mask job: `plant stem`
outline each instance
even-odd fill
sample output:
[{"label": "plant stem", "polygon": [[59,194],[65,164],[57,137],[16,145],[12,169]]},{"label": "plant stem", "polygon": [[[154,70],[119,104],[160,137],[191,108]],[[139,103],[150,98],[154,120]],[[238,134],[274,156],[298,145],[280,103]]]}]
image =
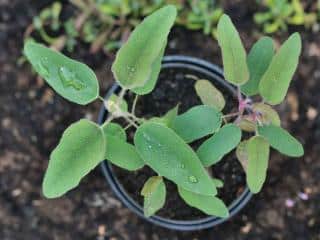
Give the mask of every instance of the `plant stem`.
[{"label": "plant stem", "polygon": [[140,96],[136,94],[134,99],[131,111],[131,114],[135,116],[135,111],[136,105],[139,97]]},{"label": "plant stem", "polygon": [[239,112],[235,112],[237,113],[233,113],[227,114],[222,116],[222,118],[234,117],[239,115],[241,113]]},{"label": "plant stem", "polygon": [[138,126],[134,121],[129,118],[124,116],[124,117],[128,122],[129,123],[136,128],[138,128]]},{"label": "plant stem", "polygon": [[102,128],[106,126],[108,124],[114,119],[113,116],[114,115],[110,115],[107,119],[101,126]]}]

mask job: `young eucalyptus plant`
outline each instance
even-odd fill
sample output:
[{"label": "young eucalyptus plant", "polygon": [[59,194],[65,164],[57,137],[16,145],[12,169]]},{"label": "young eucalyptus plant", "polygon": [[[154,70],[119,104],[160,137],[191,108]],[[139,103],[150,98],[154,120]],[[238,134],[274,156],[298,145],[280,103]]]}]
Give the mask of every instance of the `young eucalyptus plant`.
[{"label": "young eucalyptus plant", "polygon": [[[238,112],[222,113],[226,102],[221,92],[207,80],[196,80],[195,89],[203,104],[193,107],[182,114],[178,114],[178,106],[170,110],[163,116],[146,119],[134,115],[138,96],[148,94],[154,89],[160,70],[168,35],[176,17],[176,8],[170,5],[164,7],[145,18],[143,22],[135,28],[128,40],[117,53],[112,69],[116,81],[121,88],[120,93],[105,100],[99,96],[99,87],[97,79],[92,70],[87,66],[34,42],[25,42],[24,53],[34,68],[58,94],[70,101],[81,105],[85,105],[99,99],[103,101],[105,106],[110,114],[104,123],[100,126],[88,120],[83,119],[69,126],[65,131],[57,147],[53,150],[43,182],[43,193],[48,198],[56,198],[61,196],[78,185],[81,179],[101,162],[106,159],[115,165],[130,171],[135,171],[145,166],[149,167],[156,173],[142,186],[141,194],[144,198],[144,214],[149,217],[164,206],[166,195],[165,178],[175,183],[180,196],[189,205],[198,209],[207,214],[222,217],[228,217],[228,208],[217,196],[217,188],[223,187],[223,182],[208,173],[207,169],[223,159],[225,155],[236,148],[237,155],[246,173],[248,186],[252,192],[256,193],[260,191],[266,177],[270,146],[287,155],[297,157],[303,155],[303,147],[289,133],[280,127],[280,118],[272,106],[282,102],[286,94],[289,84],[297,66],[301,47],[300,35],[295,33],[276,52],[272,39],[265,37],[258,41],[247,56],[237,31],[227,15],[223,15],[218,24],[218,40],[221,47],[226,80],[238,88]],[[129,91],[137,95],[130,110],[124,96]],[[133,144],[127,140],[126,130],[131,127],[135,129]],[[206,137],[198,149],[194,150],[189,144]],[[261,102],[254,103],[247,97],[260,94]],[[119,118],[125,119],[128,125],[124,127],[115,122]],[[242,130],[251,132],[251,136],[245,140],[242,136]]]}]

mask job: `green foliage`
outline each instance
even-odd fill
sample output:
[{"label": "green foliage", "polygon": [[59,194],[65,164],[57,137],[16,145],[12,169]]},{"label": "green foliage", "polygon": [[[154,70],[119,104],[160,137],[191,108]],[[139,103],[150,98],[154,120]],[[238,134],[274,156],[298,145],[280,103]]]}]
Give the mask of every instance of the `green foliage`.
[{"label": "green foliage", "polygon": [[112,71],[117,82],[125,89],[130,89],[135,92],[135,87],[144,87],[147,82],[152,80],[151,76],[154,75],[152,79],[156,79],[159,71],[161,59],[164,47],[167,41],[167,37],[176,17],[176,9],[172,6],[165,6],[151,15],[145,18],[141,24],[137,26],[130,36],[127,42],[121,47],[116,56],[116,58],[112,66]]},{"label": "green foliage", "polygon": [[247,160],[246,177],[248,186],[250,190],[254,193],[258,193],[261,189],[264,182],[266,178],[267,166],[268,168],[269,152],[270,150],[268,141],[260,136],[255,136],[250,139],[247,143],[246,149],[248,158]]},{"label": "green foliage", "polygon": [[248,96],[251,96],[259,93],[259,83],[262,77],[268,68],[271,61],[274,55],[274,49],[273,40],[268,37],[262,37],[259,41],[255,43],[250,52],[248,56],[247,62],[250,74],[250,77],[248,82],[241,86],[241,91]]},{"label": "green foliage", "polygon": [[167,43],[166,41],[159,55],[152,64],[151,67],[151,71],[150,76],[144,85],[144,86],[132,89],[132,91],[139,95],[144,95],[150,93],[154,88],[156,84],[161,68],[162,59],[164,55],[165,49]]},{"label": "green foliage", "polygon": [[196,208],[209,215],[213,215],[218,217],[225,218],[229,216],[229,212],[228,209],[223,202],[219,198],[212,196],[208,196],[197,194],[193,192],[185,190],[184,189],[179,187],[178,190],[179,194],[186,203],[191,206]]},{"label": "green foliage", "polygon": [[284,43],[276,54],[273,58],[267,70],[260,81],[259,88],[260,93],[264,100],[273,105],[281,103],[286,95],[288,88],[298,64],[299,58],[301,51],[301,39],[299,33],[295,33],[290,36],[288,40]]},{"label": "green foliage", "polygon": [[213,178],[212,180],[214,184],[217,188],[222,188],[224,185],[223,181],[217,178]]},{"label": "green foliage", "polygon": [[261,115],[261,123],[265,125],[269,125],[271,124],[276,126],[280,126],[281,122],[280,118],[277,112],[270,106],[266,104],[262,103],[257,103],[253,104],[253,110]]},{"label": "green foliage", "polygon": [[[242,45],[239,35],[228,16],[224,15],[219,22],[217,34],[222,53],[226,79],[238,87],[238,110],[224,115],[219,111],[233,109],[233,104],[225,107],[226,103],[222,93],[207,80],[201,80],[196,76],[195,90],[204,105],[194,106],[182,114],[178,115],[179,104],[162,116],[146,118],[136,116],[135,111],[139,95],[147,94],[155,87],[160,69],[168,34],[175,19],[176,11],[172,4],[157,11],[143,21],[134,31],[127,42],[118,53],[112,68],[117,80],[122,88],[117,95],[111,95],[106,101],[98,95],[98,83],[95,75],[87,66],[70,59],[61,54],[33,42],[27,42],[24,49],[26,56],[40,75],[61,95],[69,100],[84,105],[96,99],[102,100],[109,115],[101,127],[87,120],[81,120],[67,128],[58,145],[51,154],[49,164],[43,183],[43,194],[49,198],[58,197],[77,186],[81,179],[102,160],[106,159],[117,166],[131,171],[135,171],[147,165],[154,171],[157,176],[149,178],[142,190],[141,194],[144,198],[144,213],[148,218],[164,206],[166,195],[165,178],[176,184],[180,195],[187,204],[198,209],[207,214],[224,218],[228,216],[228,208],[217,196],[217,188],[222,188],[224,184],[221,180],[213,177],[206,168],[222,160],[224,156],[236,148],[236,154],[246,174],[247,184],[253,193],[259,192],[266,178],[270,146],[289,156],[300,156],[304,153],[302,145],[282,128],[279,115],[269,104],[278,104],[283,100],[296,67],[301,48],[300,38],[298,34],[291,35],[275,56],[273,43],[270,38],[262,38],[254,45],[248,57]],[[131,14],[132,6],[126,5],[131,1],[99,1],[100,10],[113,16]],[[94,23],[90,29],[88,21],[85,25],[88,41],[95,38]],[[260,94],[266,102],[255,102],[241,95],[241,91],[249,96]],[[192,9],[201,15],[209,2],[202,1]],[[56,8],[47,11],[57,20],[61,10],[58,4]],[[132,145],[133,132],[125,133],[128,128],[135,128],[134,137]],[[71,0],[82,7],[82,0]],[[135,101],[126,103],[125,97]],[[68,29],[75,32],[71,23]],[[243,135],[241,130],[250,132]],[[111,7],[110,3],[118,4]],[[192,149],[198,147],[197,152]]]},{"label": "green foliage", "polygon": [[93,101],[98,98],[99,87],[97,79],[93,71],[89,67],[84,64],[71,59],[40,44],[31,41],[27,41],[24,46],[24,53],[27,58],[37,73],[46,80],[49,85],[59,94],[70,101],[83,105],[85,105]]},{"label": "green foliage", "polygon": [[304,10],[304,7],[301,0],[264,0],[261,1],[266,8],[266,10],[262,12],[257,12],[254,16],[254,21],[259,25],[263,25],[263,31],[268,34],[273,33],[279,31],[287,31],[289,25],[302,25],[308,28],[315,24],[317,20],[317,14],[312,12],[308,13]]},{"label": "green foliage", "polygon": [[232,22],[229,16],[223,15],[219,21],[218,26],[218,36],[217,36],[219,44],[221,48],[224,70],[225,79],[230,82],[236,85],[241,85],[248,81],[249,77],[249,74],[246,57],[246,52],[243,45],[238,32]]},{"label": "green foliage", "polygon": [[220,111],[222,111],[225,105],[225,100],[222,94],[210,81],[206,80],[197,80],[195,84],[195,89],[197,94],[201,100],[204,105],[207,105],[215,108]]},{"label": "green foliage", "polygon": [[158,176],[153,176],[155,177],[150,177],[144,185],[141,194],[144,198],[144,214],[147,218],[148,217],[152,216],[157,211],[163,207],[165,203],[166,193],[166,188],[162,177]]},{"label": "green foliage", "polygon": [[269,142],[271,146],[283,154],[293,157],[301,157],[304,153],[303,146],[293,137],[285,130],[278,126],[268,125],[270,126],[263,126],[258,128],[258,131],[260,135],[266,138]]},{"label": "green foliage", "polygon": [[128,111],[128,105],[124,98],[120,99],[117,95],[114,94],[113,93],[105,103],[105,106],[108,111],[114,115],[112,116],[118,117],[122,116],[124,113]]},{"label": "green foliage", "polygon": [[104,158],[111,162],[119,167],[132,171],[142,168],[144,166],[144,162],[139,155],[133,145],[126,142],[126,133],[120,125],[114,123],[110,123],[102,127],[104,133],[106,145],[105,148],[105,153]]},{"label": "green foliage", "polygon": [[137,130],[134,139],[134,143],[140,155],[145,162],[149,166],[160,175],[172,181],[182,188],[199,194],[208,195],[215,195],[217,192],[215,187],[194,151],[171,129],[159,124],[153,123],[143,123]]},{"label": "green foliage", "polygon": [[200,105],[192,108],[186,112],[176,117],[173,121],[172,125],[172,129],[183,139],[188,143],[192,142],[198,139],[213,133],[219,129],[221,125],[222,120],[221,113],[214,108],[204,105]]},{"label": "green foliage", "polygon": [[246,172],[247,172],[248,164],[248,149],[247,151],[248,141],[250,140],[243,140],[245,141],[241,141],[239,145],[237,146],[236,153],[237,158],[242,166],[243,170]]},{"label": "green foliage", "polygon": [[216,163],[222,159],[224,155],[228,153],[236,147],[239,143],[241,139],[241,131],[239,127],[233,124],[228,124],[223,127],[211,137],[202,144],[197,151],[197,154],[201,161],[203,165],[207,167],[212,165]]},{"label": "green foliage", "polygon": [[[80,42],[85,42],[90,44],[90,52],[94,54],[98,51],[102,51],[108,54],[121,47],[129,32],[137,26],[144,17],[167,4],[172,4],[178,9],[178,15],[175,24],[191,30],[202,30],[204,34],[215,36],[217,23],[220,17],[223,13],[223,9],[215,1],[209,0],[138,0],[115,1],[105,0],[70,0],[69,3],[75,11],[70,12],[67,8],[58,1],[43,9],[38,16],[34,17],[33,23],[27,30],[25,35],[28,37],[40,35],[41,39],[47,44],[60,50],[65,48],[71,52],[75,50],[75,46]],[[61,16],[61,12],[65,12],[64,17]]]},{"label": "green foliage", "polygon": [[43,194],[48,198],[54,198],[62,196],[63,194],[77,186],[82,178],[88,174],[103,158],[105,151],[105,141],[103,133],[99,126],[87,120],[81,120],[69,126],[65,131],[58,145],[51,154],[49,164],[43,182]]}]

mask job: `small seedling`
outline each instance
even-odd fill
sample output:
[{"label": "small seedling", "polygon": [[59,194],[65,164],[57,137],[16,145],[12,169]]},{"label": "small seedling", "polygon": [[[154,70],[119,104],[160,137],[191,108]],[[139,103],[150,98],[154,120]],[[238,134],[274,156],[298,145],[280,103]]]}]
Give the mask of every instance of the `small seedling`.
[{"label": "small seedling", "polygon": [[[189,0],[185,1],[177,0],[168,0],[152,1],[146,0],[108,1],[104,0],[100,1],[88,0],[70,0],[70,5],[76,10],[66,14],[62,14],[65,9],[61,3],[57,1],[42,10],[38,16],[34,17],[33,23],[28,27],[24,37],[28,38],[39,35],[44,42],[54,48],[60,50],[65,49],[72,53],[77,43],[84,42],[89,44],[91,54],[101,50],[107,54],[120,48],[123,43],[127,38],[129,33],[141,20],[144,17],[167,4],[174,4],[178,10],[178,14],[176,20],[176,24],[191,30],[202,30],[204,34],[215,36],[217,23],[223,12],[222,8],[212,0]],[[62,15],[68,15],[67,19],[63,18]]]},{"label": "small seedling", "polygon": [[307,13],[305,12],[304,7],[300,0],[261,0],[262,4],[268,9],[263,12],[259,12],[254,15],[254,19],[256,23],[263,26],[263,31],[266,33],[273,33],[279,31],[287,31],[289,25],[300,25],[304,26],[308,28],[312,26],[316,23],[317,19],[317,13],[313,12]]},{"label": "small seedling", "polygon": [[[223,182],[209,175],[207,169],[223,159],[225,155],[237,148],[236,153],[246,173],[248,186],[253,193],[259,192],[266,178],[270,146],[284,154],[296,157],[303,155],[303,149],[300,143],[280,126],[280,118],[271,105],[282,103],[298,62],[301,46],[300,34],[294,33],[276,53],[272,39],[264,37],[255,44],[247,57],[238,33],[227,15],[223,15],[218,25],[218,39],[221,47],[226,80],[238,88],[238,111],[226,114],[222,113],[226,103],[222,93],[207,80],[196,80],[194,89],[203,103],[179,115],[178,105],[163,116],[146,119],[134,115],[138,96],[150,93],[156,85],[169,32],[176,18],[176,8],[170,5],[160,9],[149,16],[134,30],[126,43],[117,53],[112,69],[116,81],[121,87],[120,93],[105,100],[99,96],[99,86],[96,76],[89,67],[37,43],[28,41],[24,48],[25,55],[39,75],[59,94],[67,100],[84,106],[98,99],[102,100],[109,113],[105,122],[100,126],[86,119],[74,123],[65,130],[57,147],[53,150],[43,182],[43,193],[48,198],[58,198],[78,185],[81,179],[102,161],[106,159],[115,165],[133,172],[147,165],[156,173],[141,188],[141,194],[144,198],[144,211],[146,216],[151,216],[164,206],[166,195],[166,188],[164,179],[172,181],[176,186],[181,198],[190,206],[197,208],[207,214],[222,217],[228,217],[228,208],[217,196],[219,188],[223,187]],[[130,90],[136,97],[130,112],[124,96]],[[126,129],[135,128],[134,142],[130,143],[127,139]],[[188,143],[205,138],[198,149],[194,150]],[[258,94],[262,97],[262,101],[254,103],[247,97]],[[114,121],[122,117],[128,124],[125,128]],[[243,139],[241,129],[251,132],[251,137]]]}]

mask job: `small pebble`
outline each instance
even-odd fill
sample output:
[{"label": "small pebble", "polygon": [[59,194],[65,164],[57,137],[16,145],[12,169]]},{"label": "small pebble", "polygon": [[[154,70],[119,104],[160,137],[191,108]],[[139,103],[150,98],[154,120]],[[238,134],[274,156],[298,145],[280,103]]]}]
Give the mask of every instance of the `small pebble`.
[{"label": "small pebble", "polygon": [[318,113],[317,109],[313,108],[314,107],[309,107],[307,111],[307,117],[309,120],[313,120],[317,117]]},{"label": "small pebble", "polygon": [[247,234],[251,231],[252,227],[252,223],[248,223],[243,227],[241,228],[241,232],[245,234]]}]

